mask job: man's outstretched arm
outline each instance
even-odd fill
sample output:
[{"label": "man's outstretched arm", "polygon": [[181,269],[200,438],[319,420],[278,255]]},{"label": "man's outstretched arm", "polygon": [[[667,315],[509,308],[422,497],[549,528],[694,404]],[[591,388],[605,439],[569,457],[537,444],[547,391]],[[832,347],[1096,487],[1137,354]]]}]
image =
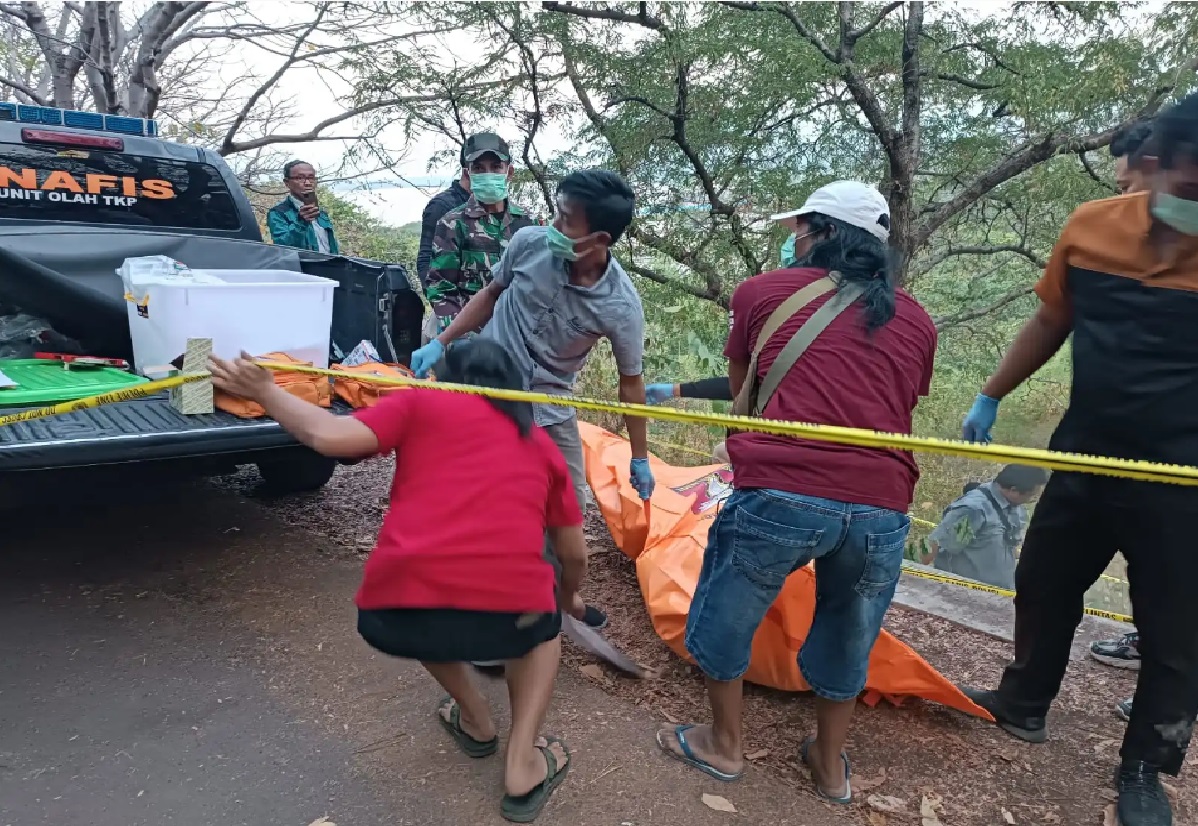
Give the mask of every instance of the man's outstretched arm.
[{"label": "man's outstretched arm", "polygon": [[1062,346],[1071,332],[1072,323],[1070,318],[1054,311],[1046,305],[1041,305],[1036,312],[1020,329],[996,370],[982,388],[982,395],[1001,400],[1041,368]]}]

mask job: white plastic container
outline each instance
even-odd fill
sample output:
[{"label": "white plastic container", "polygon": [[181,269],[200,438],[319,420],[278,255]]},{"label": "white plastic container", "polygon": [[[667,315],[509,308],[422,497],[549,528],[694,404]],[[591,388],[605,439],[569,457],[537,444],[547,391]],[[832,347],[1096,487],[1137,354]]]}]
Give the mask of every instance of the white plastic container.
[{"label": "white plastic container", "polygon": [[255,356],[278,351],[323,368],[328,366],[335,281],[288,270],[191,270],[169,275],[147,272],[126,274],[127,308],[136,369],[141,371],[166,365],[184,353],[188,338],[212,338],[214,354],[223,358],[234,358],[243,350]]}]

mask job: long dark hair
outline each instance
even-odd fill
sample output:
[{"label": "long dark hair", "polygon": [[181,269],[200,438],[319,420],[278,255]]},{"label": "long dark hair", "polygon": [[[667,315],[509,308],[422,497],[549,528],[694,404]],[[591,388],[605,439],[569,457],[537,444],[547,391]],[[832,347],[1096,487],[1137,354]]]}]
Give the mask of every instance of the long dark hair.
[{"label": "long dark hair", "polygon": [[[448,349],[444,359],[445,367],[438,374],[439,379],[451,383],[512,390],[525,390],[520,371],[507,351],[495,342],[475,337],[468,340],[455,342]],[[488,398],[489,403],[514,423],[522,437],[528,436],[533,424],[533,411],[530,403]]]},{"label": "long dark hair", "polygon": [[803,215],[807,228],[817,239],[805,256],[793,266],[810,267],[840,272],[842,285],[853,281],[864,287],[864,293],[856,300],[861,304],[864,324],[868,333],[873,333],[889,322],[895,315],[895,275],[892,257],[888,248],[882,241],[867,231],[821,213]]}]

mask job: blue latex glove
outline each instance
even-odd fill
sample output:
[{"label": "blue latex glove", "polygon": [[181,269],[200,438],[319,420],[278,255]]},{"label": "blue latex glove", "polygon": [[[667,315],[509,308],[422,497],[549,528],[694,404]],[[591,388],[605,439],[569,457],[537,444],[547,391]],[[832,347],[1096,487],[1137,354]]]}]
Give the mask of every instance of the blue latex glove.
[{"label": "blue latex glove", "polygon": [[646,403],[652,405],[657,405],[673,398],[674,383],[655,383],[647,386],[645,390],[646,399]]},{"label": "blue latex glove", "polygon": [[642,500],[649,500],[655,487],[655,481],[650,466],[648,458],[633,458],[631,461],[630,470],[632,485],[636,489]]},{"label": "blue latex glove", "polygon": [[963,437],[966,441],[987,443],[991,441],[991,428],[995,425],[1000,400],[979,393],[964,420],[962,428]]},{"label": "blue latex glove", "polygon": [[445,347],[439,340],[434,339],[411,354],[410,366],[414,374],[419,378],[426,378],[429,372],[433,367],[444,356]]}]

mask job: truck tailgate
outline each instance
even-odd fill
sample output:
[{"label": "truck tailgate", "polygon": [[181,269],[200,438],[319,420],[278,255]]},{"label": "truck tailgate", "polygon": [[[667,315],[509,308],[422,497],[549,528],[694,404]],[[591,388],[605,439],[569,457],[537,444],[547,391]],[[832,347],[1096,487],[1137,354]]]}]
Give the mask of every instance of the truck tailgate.
[{"label": "truck tailgate", "polygon": [[[242,452],[297,445],[296,441],[271,419],[244,420],[222,412],[206,415],[183,416],[171,407],[164,395],[13,424],[0,427],[0,471],[33,470],[111,464]],[[17,411],[13,409],[0,409],[0,414]]]}]

